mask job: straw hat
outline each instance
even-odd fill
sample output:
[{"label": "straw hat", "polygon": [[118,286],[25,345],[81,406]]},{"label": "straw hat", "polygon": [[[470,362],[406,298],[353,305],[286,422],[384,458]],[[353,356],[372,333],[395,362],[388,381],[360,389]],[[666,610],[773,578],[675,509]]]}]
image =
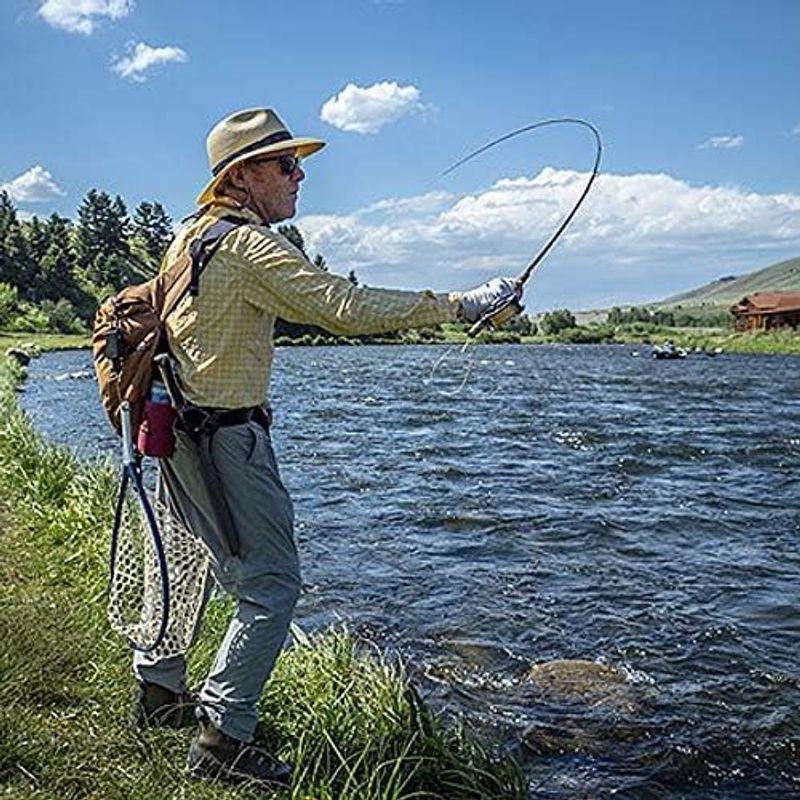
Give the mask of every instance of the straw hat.
[{"label": "straw hat", "polygon": [[216,189],[230,168],[250,158],[288,149],[293,149],[298,157],[307,157],[325,146],[325,142],[311,138],[294,138],[283,123],[272,109],[259,108],[238,111],[219,122],[210,132],[207,138],[206,145],[212,177],[198,197],[196,203],[201,206],[213,201]]}]

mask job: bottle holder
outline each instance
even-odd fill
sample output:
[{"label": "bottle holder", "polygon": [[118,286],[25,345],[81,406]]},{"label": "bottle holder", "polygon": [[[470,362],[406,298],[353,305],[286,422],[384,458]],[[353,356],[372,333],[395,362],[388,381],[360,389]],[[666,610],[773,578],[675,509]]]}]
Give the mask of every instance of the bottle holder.
[{"label": "bottle holder", "polygon": [[139,428],[137,439],[137,450],[144,455],[159,458],[169,458],[174,454],[176,440],[174,427],[177,416],[176,410],[169,403],[160,403],[147,400],[145,404],[144,418]]}]

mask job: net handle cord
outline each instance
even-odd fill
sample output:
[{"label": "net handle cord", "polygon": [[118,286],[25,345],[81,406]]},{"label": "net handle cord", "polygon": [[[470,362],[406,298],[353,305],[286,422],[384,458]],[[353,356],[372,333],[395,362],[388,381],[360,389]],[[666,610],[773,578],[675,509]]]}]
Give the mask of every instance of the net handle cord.
[{"label": "net handle cord", "polygon": [[163,606],[159,629],[154,641],[150,644],[145,646],[128,638],[129,645],[136,650],[146,653],[156,650],[165,638],[170,614],[170,592],[166,554],[155,515],[144,488],[139,464],[135,462],[123,466],[121,479],[115,512],[111,541],[110,568],[110,587],[113,583],[116,571],[117,552],[126,490],[130,481],[133,484],[136,494],[145,517],[158,562],[161,582]]},{"label": "net handle cord", "polygon": [[598,130],[592,123],[580,118],[564,117],[543,120],[520,128],[495,139],[475,150],[449,167],[438,176],[442,178],[450,174],[463,165],[494,147],[513,138],[536,129],[556,125],[578,125],[590,131],[594,136],[596,148],[595,160],[589,177],[580,196],[570,211],[550,238],[517,278],[518,287],[523,287],[532,274],[567,228],[583,203],[598,175],[603,151],[602,141]]}]

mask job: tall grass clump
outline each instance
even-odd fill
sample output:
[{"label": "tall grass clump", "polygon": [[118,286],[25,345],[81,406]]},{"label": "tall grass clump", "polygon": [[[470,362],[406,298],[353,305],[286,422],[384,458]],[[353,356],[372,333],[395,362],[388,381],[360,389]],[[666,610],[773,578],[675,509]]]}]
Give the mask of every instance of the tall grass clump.
[{"label": "tall grass clump", "polygon": [[[67,449],[44,444],[18,406],[15,395],[25,371],[6,359],[0,360],[0,797],[33,800],[159,800],[163,798],[229,799],[261,796],[254,789],[188,781],[182,768],[192,731],[133,731],[128,722],[133,686],[128,648],[108,629],[105,618],[106,562],[116,475],[111,463],[80,464]],[[402,667],[338,629],[309,639],[298,633],[295,646],[283,653],[262,700],[259,736],[280,756],[296,765],[293,789],[278,796],[299,800],[397,800],[404,798],[525,798],[525,781],[516,762],[484,745],[458,722],[444,720],[430,711],[415,692]],[[209,611],[202,640],[190,658],[190,675],[197,677],[205,673],[225,625],[228,605],[217,601]]]}]

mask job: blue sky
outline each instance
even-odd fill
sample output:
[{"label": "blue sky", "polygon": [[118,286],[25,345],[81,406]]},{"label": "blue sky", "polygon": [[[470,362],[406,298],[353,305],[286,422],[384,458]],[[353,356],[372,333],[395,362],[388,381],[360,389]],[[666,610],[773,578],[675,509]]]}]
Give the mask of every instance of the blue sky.
[{"label": "blue sky", "polygon": [[143,199],[161,200],[175,219],[187,214],[208,173],[203,139],[215,121],[237,108],[273,105],[295,133],[325,138],[330,146],[308,161],[298,224],[338,272],[353,268],[368,284],[443,289],[468,287],[492,275],[518,273],[577,195],[594,153],[584,132],[565,128],[519,138],[443,182],[433,180],[444,167],[490,138],[539,119],[563,115],[588,117],[601,129],[606,146],[602,176],[582,213],[534,280],[530,308],[598,306],[657,298],[719,277],[800,255],[800,4],[794,0],[663,2],[483,2],[439,0],[352,0],[282,4],[265,1],[5,0],[0,9],[0,90],[4,111],[0,134],[0,182],[24,213],[73,215],[85,192],[95,186],[122,195],[131,208]]}]

